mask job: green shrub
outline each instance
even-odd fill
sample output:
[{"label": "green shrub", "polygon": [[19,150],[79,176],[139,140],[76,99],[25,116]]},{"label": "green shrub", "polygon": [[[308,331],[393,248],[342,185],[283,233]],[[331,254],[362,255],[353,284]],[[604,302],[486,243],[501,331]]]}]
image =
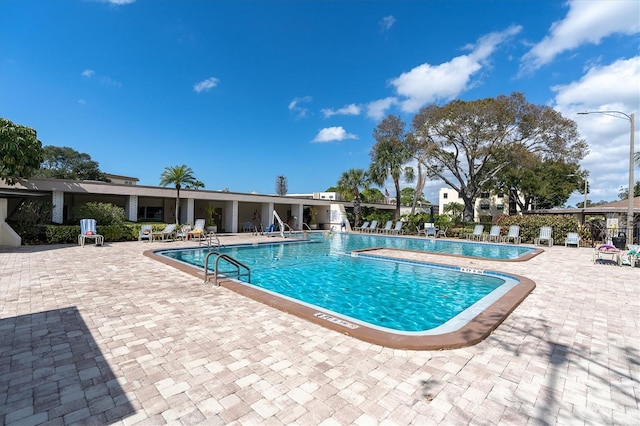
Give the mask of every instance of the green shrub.
[{"label": "green shrub", "polygon": [[[137,241],[141,228],[141,224],[121,223],[123,224],[103,225],[98,225],[96,229],[99,234],[104,236],[105,242],[130,241]],[[56,244],[77,243],[77,238],[80,233],[80,225],[45,225],[46,243],[51,244]],[[165,224],[153,224],[153,232],[158,231],[164,228]]]},{"label": "green shrub", "polygon": [[44,232],[43,224],[50,223],[53,206],[50,202],[40,199],[25,200],[7,222],[9,223],[14,230],[22,239],[23,244],[30,244],[35,243],[41,240],[41,236]]},{"label": "green shrub", "polygon": [[83,205],[76,207],[73,212],[73,217],[78,220],[85,218],[91,218],[95,219],[98,225],[119,225],[124,223],[126,218],[124,209],[109,203],[90,202]]},{"label": "green shrub", "polygon": [[574,216],[554,215],[515,215],[513,216],[501,216],[497,219],[496,223],[502,227],[502,234],[506,234],[510,225],[519,225],[522,242],[529,243],[533,243],[536,238],[538,238],[541,226],[552,226],[552,237],[555,244],[564,244],[564,240],[568,232],[579,232],[582,238],[583,234],[578,220]]}]

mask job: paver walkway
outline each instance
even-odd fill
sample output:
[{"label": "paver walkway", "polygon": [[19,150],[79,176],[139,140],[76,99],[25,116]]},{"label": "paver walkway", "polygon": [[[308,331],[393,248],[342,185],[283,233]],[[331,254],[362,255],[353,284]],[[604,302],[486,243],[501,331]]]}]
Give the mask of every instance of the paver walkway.
[{"label": "paver walkway", "polygon": [[[221,287],[213,287],[192,276],[141,255],[145,249],[194,245],[189,243],[129,242],[81,247],[73,245],[0,248],[0,425],[62,424],[247,424],[352,425],[567,424],[639,424],[640,415],[640,269],[592,263],[591,249],[554,247],[526,262],[499,262],[424,256],[427,260],[515,273],[534,279],[538,287],[489,338],[477,345],[462,349],[432,352],[395,350],[365,343],[255,302]],[[224,236],[225,243],[266,237]]]}]

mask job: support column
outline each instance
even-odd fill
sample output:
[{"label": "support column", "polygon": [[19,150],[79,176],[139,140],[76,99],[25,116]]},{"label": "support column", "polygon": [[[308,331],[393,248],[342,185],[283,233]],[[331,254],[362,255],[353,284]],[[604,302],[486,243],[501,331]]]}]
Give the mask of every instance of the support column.
[{"label": "support column", "polygon": [[52,223],[62,224],[63,222],[64,196],[64,192],[55,190],[52,193],[52,203],[53,207],[52,212]]},{"label": "support column", "polygon": [[125,213],[128,221],[137,222],[138,200],[138,195],[131,195],[127,197],[127,201],[125,207]]},{"label": "support column", "polygon": [[225,201],[225,213],[224,217],[225,227],[225,232],[238,233],[238,227],[239,203],[236,199],[232,201]]}]

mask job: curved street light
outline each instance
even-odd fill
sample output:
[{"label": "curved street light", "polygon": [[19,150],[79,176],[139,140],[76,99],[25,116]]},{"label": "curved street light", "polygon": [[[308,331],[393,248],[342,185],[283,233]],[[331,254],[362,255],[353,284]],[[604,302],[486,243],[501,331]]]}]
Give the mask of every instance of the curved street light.
[{"label": "curved street light", "polygon": [[634,240],[633,225],[634,214],[633,210],[634,204],[634,138],[635,118],[633,113],[629,114],[619,111],[608,111],[595,111],[579,112],[580,115],[597,114],[601,114],[628,120],[630,123],[630,143],[629,166],[629,178],[628,199],[626,236],[628,244],[633,244]]}]

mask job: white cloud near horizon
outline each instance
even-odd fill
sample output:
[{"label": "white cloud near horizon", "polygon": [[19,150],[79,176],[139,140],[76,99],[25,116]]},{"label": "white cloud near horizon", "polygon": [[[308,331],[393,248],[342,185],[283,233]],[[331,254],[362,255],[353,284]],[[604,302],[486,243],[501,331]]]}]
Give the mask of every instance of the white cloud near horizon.
[{"label": "white cloud near horizon", "polygon": [[[612,201],[617,195],[620,188],[628,186],[630,146],[630,120],[620,113],[615,116],[601,114],[578,115],[577,112],[594,111],[619,111],[628,115],[633,113],[637,115],[640,104],[640,92],[637,88],[637,84],[640,80],[640,55],[632,58],[618,60],[608,65],[595,65],[587,69],[580,79],[569,84],[552,86],[551,90],[556,93],[552,106],[564,116],[575,121],[581,136],[589,146],[589,153],[580,163],[581,167],[590,174],[589,183],[592,190],[588,197],[591,201]],[[582,200],[583,195],[577,194],[568,203],[574,205]],[[636,174],[634,181],[639,180],[640,175]],[[636,118],[636,128],[634,132],[639,130]],[[636,141],[635,152],[639,150]]]},{"label": "white cloud near horizon", "polygon": [[217,86],[220,80],[214,77],[209,78],[195,84],[193,87],[194,91],[198,93],[207,92],[211,90]]},{"label": "white cloud near horizon", "polygon": [[317,143],[326,143],[336,141],[340,141],[350,139],[359,139],[355,134],[348,133],[342,126],[335,126],[321,129],[316,136],[312,142]]},{"label": "white cloud near horizon", "polygon": [[571,0],[566,3],[569,9],[565,18],[552,24],[546,37],[527,52],[521,59],[520,74],[530,73],[549,63],[558,55],[565,51],[572,50],[583,44],[599,44],[603,38],[616,34],[632,35],[640,32],[640,1],[613,1],[607,0],[591,1]]},{"label": "white cloud near horizon", "polygon": [[[488,65],[490,57],[500,45],[511,39],[522,30],[522,26],[512,26],[503,31],[490,33],[479,38],[475,44],[466,46],[470,53],[456,57],[448,62],[435,65],[424,63],[389,81],[395,89],[402,112],[412,113],[417,111],[426,104],[439,100],[447,101],[456,98],[461,93],[473,87],[472,76]],[[376,114],[380,113],[379,109]]]},{"label": "white cloud near horizon", "polygon": [[341,108],[336,110],[326,108],[321,110],[325,118],[328,118],[335,115],[360,115],[362,108],[357,105],[352,103]]}]

